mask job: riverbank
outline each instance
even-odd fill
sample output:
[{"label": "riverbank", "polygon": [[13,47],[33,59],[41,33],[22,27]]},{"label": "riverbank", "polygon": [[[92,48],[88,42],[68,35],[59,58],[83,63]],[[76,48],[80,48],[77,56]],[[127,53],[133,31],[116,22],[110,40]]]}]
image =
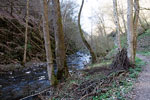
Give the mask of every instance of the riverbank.
[{"label": "riverbank", "polygon": [[[22,98],[29,95],[37,93],[46,89],[50,87],[50,83],[48,79],[46,65],[47,67],[47,64],[43,62],[29,62],[25,64],[25,66],[20,65],[22,64],[16,63],[18,64],[1,65],[0,74],[0,98],[3,98],[3,100],[18,99]],[[85,67],[89,62],[90,64],[90,55],[86,54],[82,52],[78,52],[74,54],[69,56],[67,62],[67,63],[69,67],[70,73],[74,73],[74,70],[79,70],[85,68]],[[55,67],[56,69],[56,65],[54,65]]]}]

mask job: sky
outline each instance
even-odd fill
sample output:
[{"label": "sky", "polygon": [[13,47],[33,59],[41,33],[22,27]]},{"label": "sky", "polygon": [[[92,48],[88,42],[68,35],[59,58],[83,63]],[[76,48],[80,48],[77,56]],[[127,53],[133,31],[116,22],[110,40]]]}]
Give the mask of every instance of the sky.
[{"label": "sky", "polygon": [[[85,31],[89,33],[91,30],[91,23],[93,27],[94,24],[93,21],[94,20],[90,18],[92,18],[94,13],[96,10],[97,8],[98,10],[99,4],[97,2],[99,1],[97,0],[85,0],[85,1],[82,12],[81,19],[81,23],[82,27]],[[77,0],[77,1],[80,6],[82,1],[81,0]],[[91,22],[92,20],[92,24]]]},{"label": "sky", "polygon": [[[96,22],[95,17],[97,13],[98,11],[99,13],[99,8],[106,5],[111,1],[109,0],[85,0],[85,1],[81,17],[81,23],[82,27],[86,32],[90,34],[91,32],[91,27],[93,30],[96,25]],[[82,2],[82,0],[77,0],[77,2],[79,5],[80,6]]]},{"label": "sky", "polygon": [[[81,23],[82,29],[88,33],[92,32],[91,31],[91,26],[94,26],[92,27],[96,26],[94,23],[94,18],[95,12],[98,12],[98,9],[101,3],[105,3],[110,0],[85,0],[81,15]],[[80,5],[81,7],[82,0],[73,0],[71,1],[75,1],[79,6],[77,10],[79,11]],[[63,1],[67,1],[69,0],[65,0]]]}]

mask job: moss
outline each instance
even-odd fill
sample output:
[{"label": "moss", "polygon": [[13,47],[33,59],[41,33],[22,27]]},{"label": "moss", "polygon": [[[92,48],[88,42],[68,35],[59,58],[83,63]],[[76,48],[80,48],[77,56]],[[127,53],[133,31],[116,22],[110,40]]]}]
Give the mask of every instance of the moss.
[{"label": "moss", "polygon": [[57,86],[58,82],[57,78],[53,73],[52,77],[53,83],[50,83],[54,86]]},{"label": "moss", "polygon": [[67,79],[69,75],[68,69],[66,65],[65,67],[61,69],[59,68],[58,67],[57,75],[57,79],[61,81],[63,81]]}]

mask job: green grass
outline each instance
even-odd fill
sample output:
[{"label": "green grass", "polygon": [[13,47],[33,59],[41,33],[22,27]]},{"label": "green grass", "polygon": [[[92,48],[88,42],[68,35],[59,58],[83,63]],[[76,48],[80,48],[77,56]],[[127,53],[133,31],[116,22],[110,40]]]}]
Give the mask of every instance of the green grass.
[{"label": "green grass", "polygon": [[104,60],[100,63],[98,63],[90,65],[89,66],[88,68],[91,68],[104,66],[106,65],[106,66],[111,64],[112,62],[112,60]]},{"label": "green grass", "polygon": [[137,56],[135,59],[135,63],[137,67],[140,67],[146,65],[146,63],[139,58]]},{"label": "green grass", "polygon": [[136,53],[146,56],[150,56],[150,52],[148,51],[140,51]]}]

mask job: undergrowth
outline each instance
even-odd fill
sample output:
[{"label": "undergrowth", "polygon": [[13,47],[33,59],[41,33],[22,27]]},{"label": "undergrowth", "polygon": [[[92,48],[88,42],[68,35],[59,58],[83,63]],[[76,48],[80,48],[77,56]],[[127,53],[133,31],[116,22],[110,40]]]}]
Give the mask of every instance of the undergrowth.
[{"label": "undergrowth", "polygon": [[138,53],[145,56],[150,55],[150,29],[148,29],[148,30],[144,32],[144,33],[139,36],[138,37],[138,42],[137,53]]},{"label": "undergrowth", "polygon": [[145,64],[145,62],[140,59],[136,57],[136,62],[135,60],[136,64],[136,67],[134,68],[130,68],[128,74],[127,72],[127,76],[126,77],[122,76],[118,76],[120,77],[119,80],[115,80],[109,88],[109,90],[105,93],[104,93],[99,96],[97,96],[93,97],[93,100],[126,100],[128,98],[126,94],[131,91],[133,87],[133,83],[136,79],[138,76],[140,71],[141,73],[142,69],[142,66],[146,65]]},{"label": "undergrowth", "polygon": [[143,34],[138,37],[138,39],[141,39],[145,37],[146,36],[150,36],[150,29],[148,29],[148,30],[143,33]]}]

